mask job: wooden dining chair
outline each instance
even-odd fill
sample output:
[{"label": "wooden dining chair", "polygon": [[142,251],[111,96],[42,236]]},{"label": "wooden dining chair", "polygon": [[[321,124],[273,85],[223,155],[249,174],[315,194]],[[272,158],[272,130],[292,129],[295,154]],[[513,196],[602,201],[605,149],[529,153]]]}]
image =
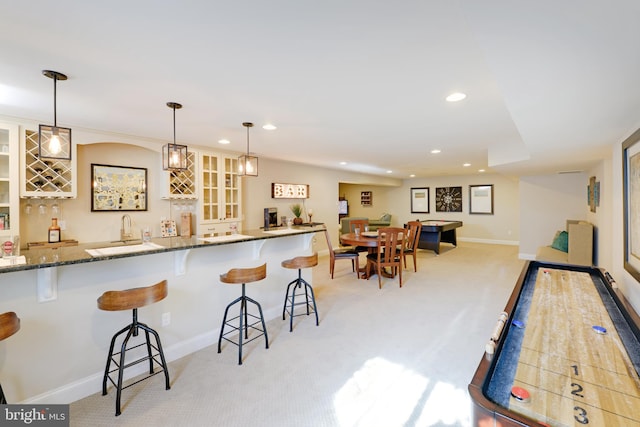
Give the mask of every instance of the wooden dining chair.
[{"label": "wooden dining chair", "polygon": [[330,256],[330,270],[331,278],[334,278],[335,263],[336,259],[350,259],[352,263],[352,267],[353,271],[359,274],[359,253],[352,247],[337,249],[334,250],[332,246],[329,233],[325,226],[324,231]]},{"label": "wooden dining chair", "polygon": [[390,267],[393,277],[397,274],[399,277],[399,284],[402,288],[402,265],[404,254],[404,246],[403,242],[405,231],[403,228],[395,227],[378,228],[377,247],[377,252],[368,254],[367,257],[367,271],[374,269],[378,276],[379,286],[381,290],[381,277],[385,268]]},{"label": "wooden dining chair", "polygon": [[405,229],[405,233],[406,237],[404,241],[403,261],[405,268],[407,264],[406,259],[407,255],[413,256],[414,272],[417,272],[417,260],[416,256],[418,247],[418,242],[420,237],[422,224],[420,221],[409,221]]},{"label": "wooden dining chair", "polygon": [[[350,232],[355,233],[355,230],[358,229],[360,234],[361,234],[365,231],[365,227],[368,227],[369,223],[369,219],[354,219],[350,221]],[[364,246],[356,246],[355,249],[358,252],[370,252],[369,248]]]}]

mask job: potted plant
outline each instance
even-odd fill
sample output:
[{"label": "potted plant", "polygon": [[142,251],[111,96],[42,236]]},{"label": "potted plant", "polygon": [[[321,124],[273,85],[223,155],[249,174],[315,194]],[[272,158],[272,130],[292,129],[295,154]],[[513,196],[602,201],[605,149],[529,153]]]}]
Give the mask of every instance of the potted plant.
[{"label": "potted plant", "polygon": [[303,223],[303,219],[301,218],[302,212],[302,206],[299,204],[291,204],[290,208],[295,217],[293,221],[294,226],[295,225],[299,225]]}]

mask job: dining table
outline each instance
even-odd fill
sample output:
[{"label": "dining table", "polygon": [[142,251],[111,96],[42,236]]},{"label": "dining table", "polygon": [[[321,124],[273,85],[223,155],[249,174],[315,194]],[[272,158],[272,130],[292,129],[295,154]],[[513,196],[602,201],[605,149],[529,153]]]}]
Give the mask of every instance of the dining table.
[{"label": "dining table", "polygon": [[[363,232],[359,234],[352,232],[340,235],[340,244],[357,247],[368,247],[368,254],[376,253],[378,246],[378,233],[377,232]],[[368,268],[369,264],[368,262],[360,271],[359,277],[363,279],[367,279],[373,275],[376,271],[372,271]],[[394,275],[390,274],[383,270],[383,276],[388,277],[394,277]]]}]

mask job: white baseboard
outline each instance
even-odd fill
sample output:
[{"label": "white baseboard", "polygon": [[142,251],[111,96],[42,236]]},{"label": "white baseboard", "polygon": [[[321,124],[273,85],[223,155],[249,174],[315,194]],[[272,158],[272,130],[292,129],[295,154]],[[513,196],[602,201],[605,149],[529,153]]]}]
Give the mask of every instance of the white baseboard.
[{"label": "white baseboard", "polygon": [[494,244],[507,245],[518,246],[520,241],[505,240],[487,239],[473,238],[463,237],[458,237],[457,240],[463,242],[483,243],[486,244]]}]

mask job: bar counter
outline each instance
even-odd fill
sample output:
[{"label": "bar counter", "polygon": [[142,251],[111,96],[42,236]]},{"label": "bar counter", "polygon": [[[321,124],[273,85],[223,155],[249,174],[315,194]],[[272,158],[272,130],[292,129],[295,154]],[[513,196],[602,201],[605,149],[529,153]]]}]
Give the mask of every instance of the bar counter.
[{"label": "bar counter", "polygon": [[[165,279],[168,284],[168,296],[160,302],[140,308],[139,319],[159,332],[168,362],[216,344],[226,305],[240,295],[241,286],[222,283],[218,277],[232,268],[245,268],[267,264],[266,279],[246,285],[246,293],[261,303],[268,328],[288,328],[288,322],[282,321],[282,306],[287,285],[298,273],[280,266],[284,260],[313,253],[317,232],[325,229],[320,225],[264,230],[242,231],[239,235],[221,236],[208,240],[196,236],[188,238],[175,237],[151,239],[152,248],[143,252],[121,253],[95,252],[96,249],[123,246],[122,242],[95,242],[57,248],[22,250],[20,256],[25,256],[26,264],[0,267],[0,313],[15,311],[22,322],[19,332],[0,344],[0,376],[5,394],[9,402],[45,404],[69,403],[100,391],[102,376],[111,338],[115,332],[131,321],[131,311],[106,312],[97,308],[97,298],[107,290],[122,290],[152,285]],[[224,349],[220,355],[213,348],[212,362],[237,365],[237,349]],[[306,280],[313,284],[312,268],[302,272]],[[140,373],[133,367],[125,377],[143,373],[144,367],[140,363]],[[110,394],[104,398],[104,405],[111,409],[113,402]],[[172,375],[172,387],[180,387],[180,378]],[[318,307],[321,318],[326,313],[320,303]],[[260,358],[260,352],[255,352],[250,358]]]},{"label": "bar counter", "polygon": [[115,241],[84,243],[73,246],[63,246],[56,248],[43,248],[21,249],[20,255],[25,257],[26,263],[4,266],[0,266],[0,273],[19,271],[99,261],[160,253],[225,245],[242,242],[255,241],[299,234],[309,234],[324,230],[324,225],[319,222],[312,225],[294,226],[289,229],[284,227],[276,227],[266,230],[254,230],[244,231],[235,235],[226,235],[208,238],[196,236],[186,237],[167,237],[151,238],[151,244],[159,247],[141,251],[102,255],[91,255],[88,251],[93,249],[136,245],[142,243],[141,239],[128,241]]}]

